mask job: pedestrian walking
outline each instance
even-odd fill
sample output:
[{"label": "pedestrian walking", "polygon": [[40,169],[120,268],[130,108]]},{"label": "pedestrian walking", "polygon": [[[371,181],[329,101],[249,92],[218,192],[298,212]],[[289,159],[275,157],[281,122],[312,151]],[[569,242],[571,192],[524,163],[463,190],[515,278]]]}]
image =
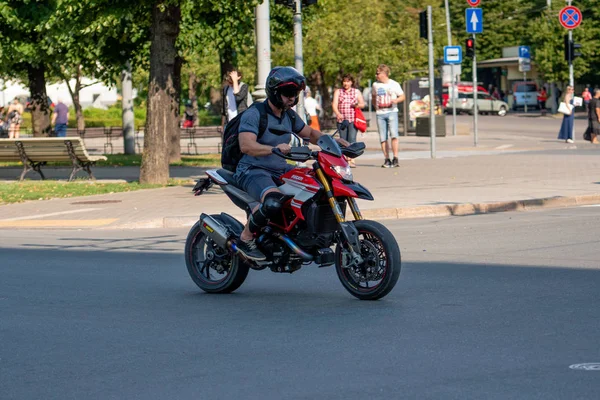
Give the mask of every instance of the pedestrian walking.
[{"label": "pedestrian walking", "polygon": [[[377,68],[376,72],[377,82],[373,83],[372,94],[372,102],[375,106],[378,128],[382,151],[385,159],[382,168],[399,167],[398,158],[398,104],[404,101],[405,97],[404,93],[399,83],[389,78],[390,72],[390,68],[384,64],[380,64]],[[393,155],[393,159],[390,161],[389,157],[388,140],[391,139],[391,146]]]},{"label": "pedestrian walking", "polygon": [[[335,90],[332,105],[332,107],[337,119],[337,126],[340,133],[340,137],[352,144],[356,142],[357,130],[354,125],[355,111],[356,107],[362,108],[365,106],[363,97],[360,91],[354,87],[354,77],[350,74],[345,74],[342,78],[342,88]],[[354,160],[348,159],[350,167],[356,167]],[[349,123],[343,124],[344,120]]]},{"label": "pedestrian walking", "polygon": [[568,143],[574,143],[573,136],[574,138],[574,107],[573,102],[574,90],[572,86],[567,86],[567,87],[561,101],[563,103],[565,103],[570,110],[570,114],[564,114],[563,119],[559,133],[558,139],[563,140]]},{"label": "pedestrian walking", "polygon": [[235,69],[225,74],[225,82],[222,93],[222,128],[237,115],[248,108],[248,96],[249,88],[247,84],[241,82],[242,75],[241,71]]},{"label": "pedestrian walking", "polygon": [[583,91],[581,97],[583,98],[583,102],[586,109],[586,112],[589,112],[589,106],[592,98],[592,94],[587,86]]},{"label": "pedestrian walking", "polygon": [[68,106],[65,105],[62,98],[58,98],[57,103],[55,107],[52,115],[51,124],[54,125],[54,135],[57,137],[66,137],[67,126],[68,124],[69,111]]},{"label": "pedestrian walking", "polygon": [[195,124],[196,117],[193,106],[193,102],[191,100],[187,100],[185,109],[184,114],[183,128],[190,128],[194,127],[194,122]]},{"label": "pedestrian walking", "polygon": [[600,134],[600,89],[596,88],[594,91],[593,97],[589,104],[589,110],[588,115],[590,134],[590,139],[591,143],[595,144],[599,144],[598,137]]},{"label": "pedestrian walking", "polygon": [[20,127],[23,121],[22,116],[24,112],[23,106],[20,102],[18,98],[14,98],[7,111],[7,120],[9,124],[9,138],[19,138],[20,131]]},{"label": "pedestrian walking", "polygon": [[540,110],[544,113],[546,109],[546,103],[548,96],[546,90],[544,86],[543,85],[537,95],[538,106]]},{"label": "pedestrian walking", "polygon": [[501,100],[502,100],[502,97],[498,88],[496,87],[494,87],[494,88],[491,95],[494,99]]},{"label": "pedestrian walking", "polygon": [[305,94],[304,103],[304,107],[307,114],[311,118],[307,121],[310,127],[316,130],[320,130],[320,125],[318,117],[318,113],[317,110],[321,110],[321,107],[317,101],[313,96],[312,98],[312,93],[309,87],[306,87]]}]

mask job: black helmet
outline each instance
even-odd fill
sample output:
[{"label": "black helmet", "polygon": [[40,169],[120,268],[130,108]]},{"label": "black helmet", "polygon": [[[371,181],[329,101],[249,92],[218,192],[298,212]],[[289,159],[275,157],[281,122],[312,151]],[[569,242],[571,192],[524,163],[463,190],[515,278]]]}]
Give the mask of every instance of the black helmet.
[{"label": "black helmet", "polygon": [[291,98],[292,92],[297,96],[293,105],[296,105],[298,101],[298,94],[306,88],[306,78],[293,67],[275,67],[270,72],[267,78],[266,85],[266,94],[271,103],[278,108],[282,108],[283,102],[281,98],[281,94],[289,93]]}]

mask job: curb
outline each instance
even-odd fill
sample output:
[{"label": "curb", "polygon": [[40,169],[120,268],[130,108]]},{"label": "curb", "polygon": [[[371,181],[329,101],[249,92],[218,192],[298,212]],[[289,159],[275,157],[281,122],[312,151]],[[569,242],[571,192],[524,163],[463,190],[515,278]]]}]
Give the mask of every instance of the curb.
[{"label": "curb", "polygon": [[[482,203],[466,203],[450,205],[420,206],[411,207],[368,209],[361,211],[363,218],[376,220],[397,219],[424,218],[454,216],[463,216],[492,213],[516,211],[531,211],[543,209],[562,208],[585,205],[600,204],[600,194],[589,194],[591,195],[568,196],[559,196],[544,198],[500,202]],[[177,228],[190,227],[198,221],[198,217],[177,216],[179,217],[162,217],[162,228]],[[160,219],[153,222],[139,225],[151,225],[156,228],[160,223]],[[117,227],[123,229],[136,229],[135,224]],[[110,229],[115,227],[107,227],[104,229]]]}]

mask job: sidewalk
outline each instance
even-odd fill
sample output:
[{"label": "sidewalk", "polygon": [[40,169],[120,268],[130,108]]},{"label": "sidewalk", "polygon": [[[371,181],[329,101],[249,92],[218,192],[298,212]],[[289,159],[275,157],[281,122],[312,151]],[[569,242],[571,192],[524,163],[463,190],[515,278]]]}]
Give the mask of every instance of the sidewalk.
[{"label": "sidewalk", "polygon": [[[561,207],[600,203],[600,148],[580,140],[571,145],[556,141],[554,131],[551,135],[498,133],[482,134],[479,146],[473,148],[473,137],[468,134],[437,139],[437,159],[430,159],[429,137],[401,137],[400,168],[381,169],[382,158],[375,132],[369,132],[366,141],[369,151],[357,160],[358,168],[353,170],[355,180],[368,188],[376,199],[371,202],[358,200],[365,218],[376,219],[444,216],[503,211],[518,211],[536,209],[543,207]],[[226,212],[245,222],[244,212],[233,205],[219,188],[215,187],[199,197],[193,197],[191,185],[184,187],[173,187],[94,196],[38,201],[0,206],[0,229],[29,228],[90,228],[125,229],[191,226],[201,213],[213,213]],[[136,180],[140,174],[137,167],[116,168],[96,168],[94,172],[98,179],[117,179]],[[204,169],[187,167],[171,167],[171,177],[195,179],[204,175]],[[0,168],[0,179],[12,179],[18,174],[19,168]],[[68,168],[46,168],[47,176],[68,177]]]}]

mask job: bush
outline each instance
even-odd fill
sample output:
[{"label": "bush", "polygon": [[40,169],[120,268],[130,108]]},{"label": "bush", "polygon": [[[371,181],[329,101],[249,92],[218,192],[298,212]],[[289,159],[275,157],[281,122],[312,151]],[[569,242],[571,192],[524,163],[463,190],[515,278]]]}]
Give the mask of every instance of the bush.
[{"label": "bush", "polygon": [[[119,102],[105,110],[96,108],[87,108],[83,110],[83,114],[86,127],[99,127],[122,126],[122,115],[121,103]],[[216,115],[206,110],[200,109],[198,113],[199,126],[209,126],[220,125],[221,119],[219,115]],[[146,119],[146,107],[134,107],[134,125],[136,129],[144,126]],[[70,106],[68,128],[77,128],[76,117],[74,109]],[[31,129],[31,113],[24,113],[23,120],[22,129]]]}]

